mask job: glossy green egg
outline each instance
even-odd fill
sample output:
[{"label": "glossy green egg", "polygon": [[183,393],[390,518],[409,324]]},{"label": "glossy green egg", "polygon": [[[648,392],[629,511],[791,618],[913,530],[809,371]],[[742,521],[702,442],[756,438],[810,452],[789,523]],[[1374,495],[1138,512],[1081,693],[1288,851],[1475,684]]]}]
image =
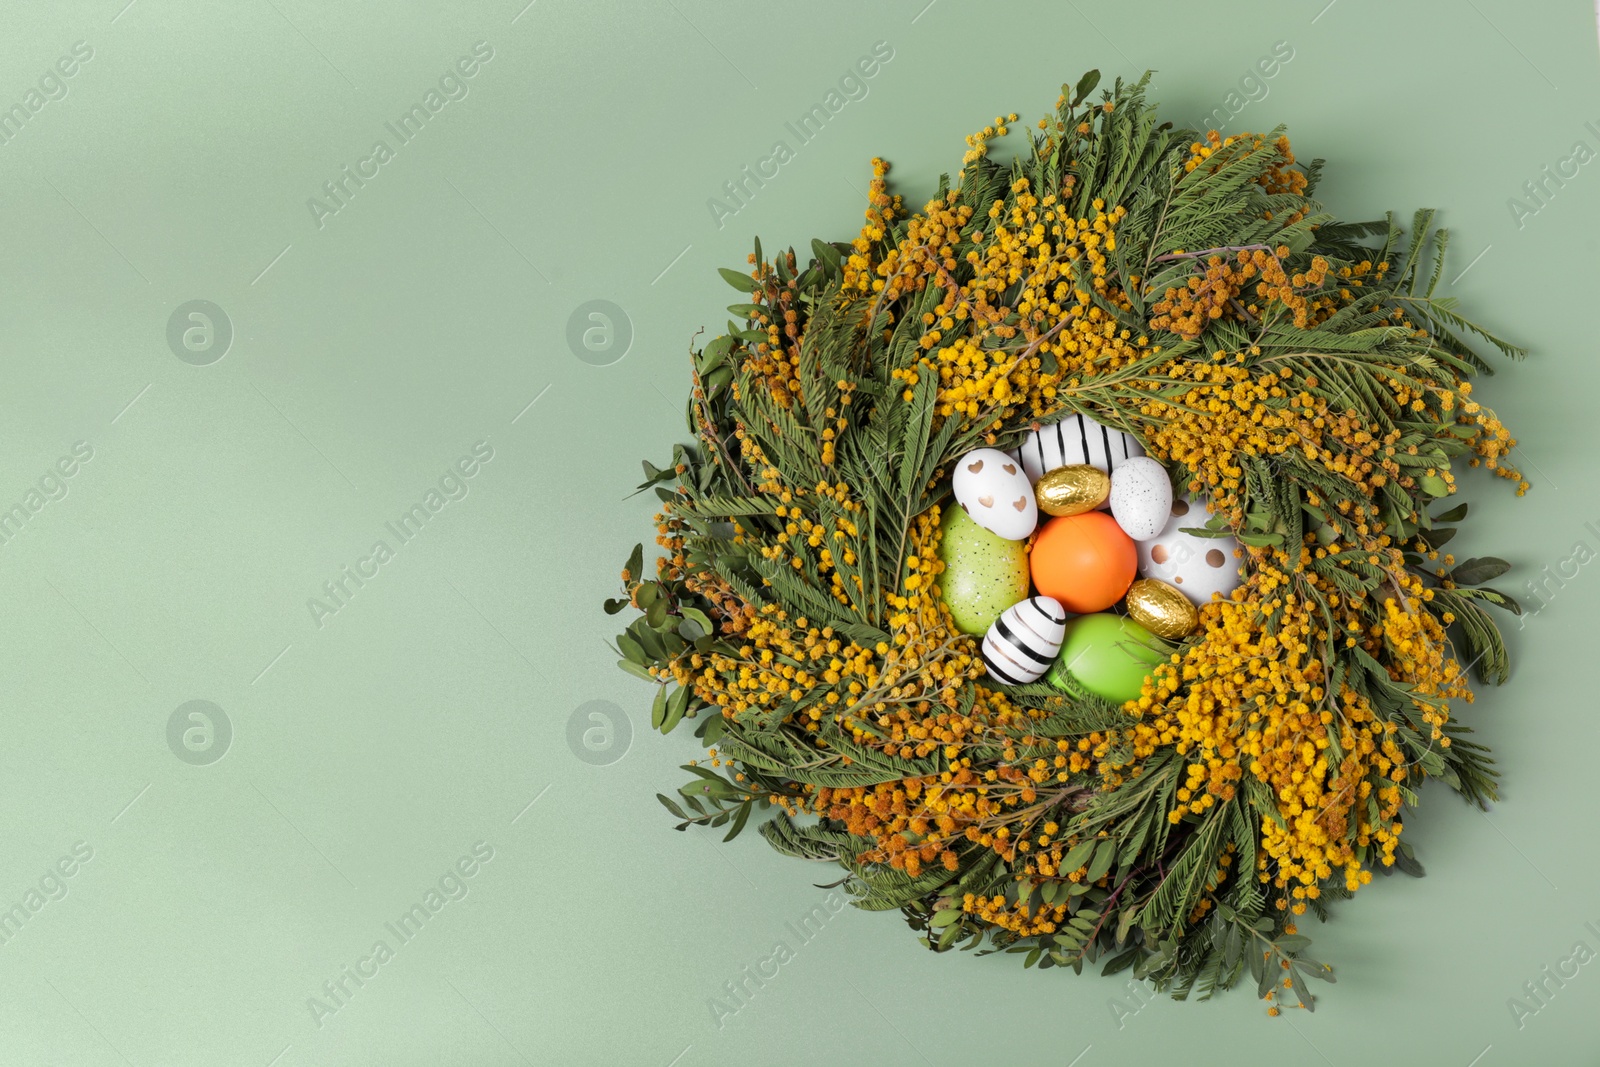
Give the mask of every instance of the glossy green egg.
[{"label": "glossy green egg", "polygon": [[981,527],[953,502],[946,505],[941,520],[942,535],[939,554],[945,568],[938,581],[942,597],[957,628],[963,633],[981,637],[1007,608],[1027,598],[1029,589],[1029,569],[1025,542],[1006,540]]},{"label": "glossy green egg", "polygon": [[1116,704],[1139,698],[1145,678],[1166,658],[1157,639],[1143,626],[1131,619],[1109,613],[1082,615],[1069,621],[1058,658],[1044,679],[1056,688],[1066,690],[1065,676],[1069,675],[1083,688]]}]

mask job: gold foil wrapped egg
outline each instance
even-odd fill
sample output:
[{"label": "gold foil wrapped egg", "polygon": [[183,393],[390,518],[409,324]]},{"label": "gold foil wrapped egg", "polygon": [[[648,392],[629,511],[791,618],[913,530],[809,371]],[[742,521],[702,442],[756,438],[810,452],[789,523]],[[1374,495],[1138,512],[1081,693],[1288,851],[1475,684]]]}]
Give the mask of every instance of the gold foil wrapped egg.
[{"label": "gold foil wrapped egg", "polygon": [[1146,578],[1135,581],[1127,591],[1125,601],[1129,617],[1160,637],[1171,640],[1183,638],[1193,632],[1198,624],[1197,609],[1183,593],[1174,586],[1157,579]]},{"label": "gold foil wrapped egg", "polygon": [[1069,465],[1056,468],[1043,474],[1034,487],[1038,509],[1051,516],[1060,517],[1082,514],[1095,509],[1105,502],[1110,492],[1110,478],[1107,473],[1092,465]]}]

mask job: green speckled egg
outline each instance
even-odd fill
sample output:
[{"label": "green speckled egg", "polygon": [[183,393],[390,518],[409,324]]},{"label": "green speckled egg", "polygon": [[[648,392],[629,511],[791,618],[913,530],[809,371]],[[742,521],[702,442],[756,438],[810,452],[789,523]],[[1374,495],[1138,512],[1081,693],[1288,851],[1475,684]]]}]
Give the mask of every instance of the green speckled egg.
[{"label": "green speckled egg", "polygon": [[957,628],[967,634],[981,637],[1006,609],[1028,597],[1029,571],[1025,542],[1006,540],[981,527],[959,506],[953,503],[946,504],[941,521],[942,536],[939,553],[945,568],[939,579],[941,594]]}]

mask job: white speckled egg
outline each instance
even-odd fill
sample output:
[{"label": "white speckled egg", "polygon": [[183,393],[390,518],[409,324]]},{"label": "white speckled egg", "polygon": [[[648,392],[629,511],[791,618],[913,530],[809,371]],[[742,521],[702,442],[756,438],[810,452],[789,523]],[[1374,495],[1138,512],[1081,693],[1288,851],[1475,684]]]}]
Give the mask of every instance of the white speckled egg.
[{"label": "white speckled egg", "polygon": [[1030,482],[1036,482],[1044,473],[1062,466],[1088,464],[1110,474],[1130,458],[1144,456],[1144,449],[1134,437],[1101,425],[1083,416],[1074,414],[1051,424],[1032,429],[1023,440],[1020,453],[1024,469]]},{"label": "white speckled egg", "polygon": [[1120,527],[1132,540],[1141,541],[1155,537],[1163,528],[1171,516],[1173,497],[1169,477],[1159,462],[1146,456],[1126,458],[1111,474],[1108,503],[1113,516]]},{"label": "white speckled egg", "polygon": [[1059,651],[1065,633],[1066,611],[1054,598],[1038,596],[1028,599],[1007,609],[988,630],[981,645],[981,654],[990,677],[1001,684],[1020,685],[1036,681],[1048,670]]},{"label": "white speckled egg", "polygon": [[1240,561],[1234,554],[1240,545],[1233,537],[1207,538],[1181,532],[1181,528],[1202,528],[1208,517],[1203,506],[1179,497],[1171,503],[1169,519],[1155,536],[1136,544],[1141,576],[1159,579],[1175,586],[1198,606],[1211,601],[1214,592],[1226,596],[1241,584]]},{"label": "white speckled egg", "polygon": [[952,479],[953,494],[957,502],[977,524],[1004,539],[1020,541],[1032,534],[1037,524],[1037,505],[1030,481],[1014,458],[999,450],[985,448],[972,451],[957,460]]}]

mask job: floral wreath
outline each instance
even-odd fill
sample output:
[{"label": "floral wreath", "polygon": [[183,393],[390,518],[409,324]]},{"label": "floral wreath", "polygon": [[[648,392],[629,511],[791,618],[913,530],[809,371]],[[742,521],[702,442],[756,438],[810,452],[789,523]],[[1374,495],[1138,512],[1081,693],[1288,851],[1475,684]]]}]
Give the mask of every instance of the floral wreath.
[{"label": "floral wreath", "polygon": [[1013,162],[990,158],[1015,113],[969,137],[962,170],[915,213],[907,210],[876,159],[864,228],[851,244],[812,241],[811,257],[750,255],[751,271],[720,271],[746,297],[723,334],[691,353],[690,442],[644,472],[660,500],[653,579],[636,547],[606,612],[641,611],[616,640],[622,668],[656,685],[652,725],[666,733],[690,718],[708,757],[686,765],[692,781],[661,801],[681,823],[741,830],[755,812],[767,843],[785,854],[838,864],[857,907],[899,911],[930,949],[1023,953],[1026,966],[1124,969],[1181,999],[1232,986],[1248,971],[1268,1005],[1314,1006],[1305,979],[1333,980],[1297,924],[1392,870],[1422,875],[1401,826],[1424,778],[1438,779],[1479,806],[1496,795],[1492,761],[1449,707],[1472,696],[1467,677],[1505,682],[1509,658],[1487,606],[1520,612],[1512,598],[1482,584],[1508,569],[1502,560],[1441,553],[1468,507],[1450,504],[1460,467],[1483,467],[1528,489],[1506,456],[1516,441],[1472,395],[1471,377],[1490,369],[1468,338],[1523,356],[1436,296],[1448,235],[1418,211],[1408,237],[1393,221],[1339,222],[1312,199],[1323,161],[1299,164],[1282,132],[1225,136],[1160,123],[1140,81],[1100,92],[1094,71],[1064,93]]}]

